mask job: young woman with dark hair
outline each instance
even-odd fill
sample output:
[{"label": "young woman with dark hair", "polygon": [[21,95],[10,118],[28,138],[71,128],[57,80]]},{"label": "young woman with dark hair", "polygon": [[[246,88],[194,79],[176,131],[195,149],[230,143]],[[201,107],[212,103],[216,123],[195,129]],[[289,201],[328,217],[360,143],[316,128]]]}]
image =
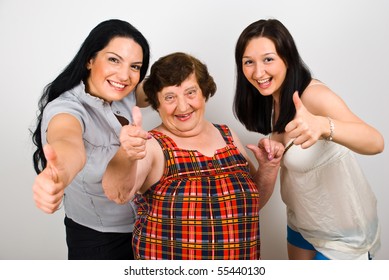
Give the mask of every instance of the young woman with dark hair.
[{"label": "young woman with dark hair", "polygon": [[282,159],[280,181],[282,198],[287,207],[288,254],[290,259],[366,259],[373,256],[380,243],[380,232],[377,214],[376,199],[352,152],[363,154],[377,154],[384,150],[384,141],[382,135],[374,128],[363,121],[350,110],[341,98],[332,91],[322,82],[311,77],[311,73],[301,58],[291,35],[284,25],[276,19],[255,21],[244,29],[236,44],[235,56],[237,71],[237,82],[234,103],[234,114],[248,130],[258,132],[284,144],[286,149]]},{"label": "young woman with dark hair", "polygon": [[136,105],[143,106],[147,104],[143,95],[136,96],[136,88],[145,76],[148,68],[150,54],[148,42],[134,26],[122,20],[112,19],[100,23],[91,31],[70,63],[45,89],[39,103],[39,112],[36,129],[31,137],[37,148],[33,156],[34,168],[38,174],[33,185],[33,194],[36,206],[46,213],[54,213],[63,201],[65,213],[66,236],[69,259],[133,259],[131,243],[133,226],[136,216],[133,204],[118,205],[109,200],[104,194],[101,181],[107,164],[117,151],[120,145],[119,137],[122,126],[132,122],[131,108]]}]

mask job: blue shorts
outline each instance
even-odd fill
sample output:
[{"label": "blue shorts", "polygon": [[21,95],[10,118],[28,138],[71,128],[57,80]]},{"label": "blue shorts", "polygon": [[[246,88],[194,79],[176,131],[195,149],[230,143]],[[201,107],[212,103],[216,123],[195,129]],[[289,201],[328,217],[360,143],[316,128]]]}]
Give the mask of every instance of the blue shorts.
[{"label": "blue shorts", "polygon": [[307,250],[311,250],[316,251],[315,255],[314,260],[329,260],[329,259],[319,252],[306,240],[303,237],[299,232],[292,230],[288,225],[287,230],[287,242],[299,248]]}]

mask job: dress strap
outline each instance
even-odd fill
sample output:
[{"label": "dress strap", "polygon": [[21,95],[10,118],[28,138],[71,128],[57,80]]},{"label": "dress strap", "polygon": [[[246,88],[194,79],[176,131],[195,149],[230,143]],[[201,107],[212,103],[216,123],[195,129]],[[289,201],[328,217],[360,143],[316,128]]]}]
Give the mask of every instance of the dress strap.
[{"label": "dress strap", "polygon": [[160,132],[155,130],[148,131],[157,141],[159,143],[163,150],[177,147],[176,143],[168,136]]},{"label": "dress strap", "polygon": [[223,138],[228,145],[231,144],[233,144],[234,141],[230,130],[228,126],[226,125],[213,124],[219,131],[221,134]]}]

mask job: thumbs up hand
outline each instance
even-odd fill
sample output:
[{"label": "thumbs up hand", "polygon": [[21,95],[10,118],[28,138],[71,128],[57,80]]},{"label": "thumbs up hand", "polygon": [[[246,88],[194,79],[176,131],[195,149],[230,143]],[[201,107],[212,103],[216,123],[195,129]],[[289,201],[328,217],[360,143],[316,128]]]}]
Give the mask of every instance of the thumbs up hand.
[{"label": "thumbs up hand", "polygon": [[321,136],[320,121],[317,116],[314,115],[309,112],[302,102],[299,96],[297,90],[293,95],[293,100],[296,110],[296,114],[293,120],[286,125],[285,130],[289,138],[294,139],[294,145],[301,145],[302,148],[307,148],[311,146],[316,143]]},{"label": "thumbs up hand", "polygon": [[132,109],[133,124],[123,126],[120,135],[120,139],[121,147],[126,151],[127,155],[130,160],[138,160],[144,158],[146,155],[146,142],[150,137],[149,133],[142,128],[142,116],[140,108],[136,106]]},{"label": "thumbs up hand", "polygon": [[47,162],[46,168],[36,177],[33,186],[33,196],[36,206],[45,212],[50,214],[55,212],[59,207],[61,203],[64,192],[65,186],[64,181],[64,177],[63,167],[60,161],[57,156],[57,154],[51,145],[48,144],[44,146],[44,152]]}]

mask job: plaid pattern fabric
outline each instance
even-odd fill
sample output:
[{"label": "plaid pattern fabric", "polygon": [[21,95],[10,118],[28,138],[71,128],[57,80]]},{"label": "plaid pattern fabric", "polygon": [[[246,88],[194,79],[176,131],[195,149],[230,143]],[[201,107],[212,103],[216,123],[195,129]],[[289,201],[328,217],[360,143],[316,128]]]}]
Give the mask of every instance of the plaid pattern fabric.
[{"label": "plaid pattern fabric", "polygon": [[207,259],[260,259],[259,208],[259,194],[256,186],[249,174],[248,165],[246,160],[233,143],[233,139],[227,126],[221,125],[214,125],[219,129],[227,144],[224,148],[217,150],[213,157],[205,156],[195,150],[185,150],[179,149],[171,138],[156,131],[150,131],[163,148],[166,161],[164,173],[161,179],[146,192],[134,198],[138,206],[138,219],[135,225],[133,235],[133,246],[136,259],[188,259],[192,260]]}]

